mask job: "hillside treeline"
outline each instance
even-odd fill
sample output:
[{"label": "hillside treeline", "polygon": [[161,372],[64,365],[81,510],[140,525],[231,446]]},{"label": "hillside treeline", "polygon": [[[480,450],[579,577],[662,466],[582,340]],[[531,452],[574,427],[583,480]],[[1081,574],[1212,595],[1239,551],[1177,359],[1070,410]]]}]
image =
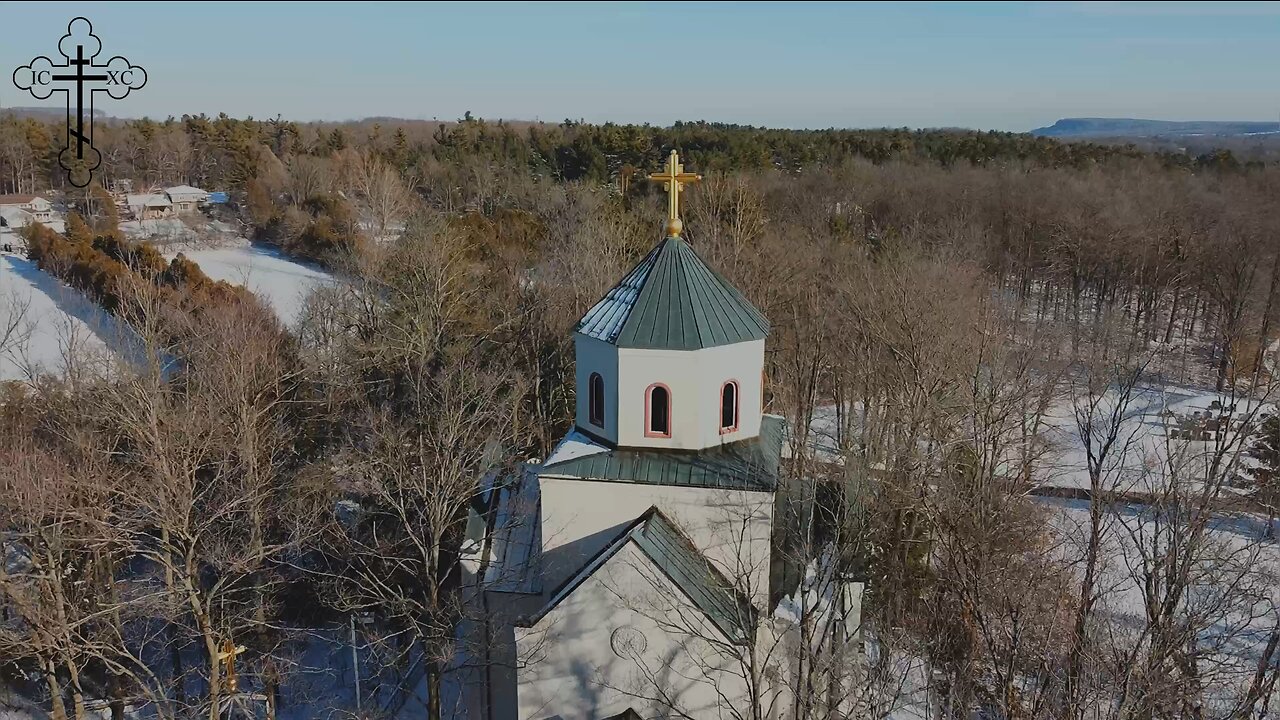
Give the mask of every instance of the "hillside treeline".
[{"label": "hillside treeline", "polygon": [[[299,123],[278,118],[264,121],[199,115],[163,120],[98,121],[94,143],[105,157],[100,179],[110,185],[116,179],[133,179],[142,184],[181,181],[212,189],[241,190],[255,170],[259,148],[267,148],[279,159],[297,155],[328,156],[349,147],[373,148],[400,171],[424,176],[434,163],[459,163],[474,159],[512,165],[533,174],[558,180],[605,183],[660,164],[668,147],[680,147],[692,168],[721,171],[799,168],[835,164],[856,156],[877,164],[895,160],[931,162],[945,166],[968,164],[987,166],[1020,161],[1048,167],[1083,167],[1110,159],[1144,155],[1134,147],[1064,142],[1015,133],[954,130],[781,130],[701,122],[678,123],[671,128],[610,123],[599,125],[567,120],[558,124],[463,119],[455,122],[388,120],[341,123]],[[63,130],[60,123],[0,114],[0,192],[37,192],[66,187],[57,159]],[[1206,152],[1193,156],[1175,152],[1160,152],[1161,161],[1169,165],[1243,167],[1230,153]]]}]

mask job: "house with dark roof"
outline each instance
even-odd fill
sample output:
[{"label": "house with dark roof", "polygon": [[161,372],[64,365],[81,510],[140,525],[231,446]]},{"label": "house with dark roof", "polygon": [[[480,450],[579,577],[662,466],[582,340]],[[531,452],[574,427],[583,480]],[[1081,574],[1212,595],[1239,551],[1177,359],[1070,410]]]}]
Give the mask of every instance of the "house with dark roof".
[{"label": "house with dark roof", "polygon": [[[40,196],[27,194],[0,194],[0,210],[21,211],[34,220],[46,224],[55,219],[52,203],[48,200]],[[10,213],[11,217],[17,213]]]},{"label": "house with dark roof", "polygon": [[[575,328],[577,406],[574,425],[550,456],[510,475],[489,477],[472,516],[474,556],[467,560],[485,621],[483,634],[467,647],[483,647],[483,678],[474,680],[473,716],[504,720],[673,716],[708,718],[731,717],[730,707],[747,692],[741,673],[742,661],[756,651],[770,611],[775,509],[779,490],[786,420],[763,412],[764,352],[770,324],[739,290],[709,266],[683,237],[673,197],[665,237],[584,315]],[[673,152],[666,188],[674,193],[698,176],[683,174]],[[769,691],[786,693],[786,682]]]}]

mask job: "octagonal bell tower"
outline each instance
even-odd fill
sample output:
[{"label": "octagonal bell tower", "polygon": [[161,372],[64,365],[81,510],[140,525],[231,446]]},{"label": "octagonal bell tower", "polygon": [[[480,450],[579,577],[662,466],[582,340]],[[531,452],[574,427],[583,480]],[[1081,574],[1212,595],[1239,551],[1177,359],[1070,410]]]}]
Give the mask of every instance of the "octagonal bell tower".
[{"label": "octagonal bell tower", "polygon": [[583,317],[575,328],[577,405],[576,429],[610,446],[699,450],[759,436],[762,416],[764,341],[769,331],[768,321],[736,288],[706,264],[682,238],[678,209],[679,193],[684,184],[701,178],[683,171],[674,150],[664,171],[649,178],[663,183],[670,196],[666,237]]}]

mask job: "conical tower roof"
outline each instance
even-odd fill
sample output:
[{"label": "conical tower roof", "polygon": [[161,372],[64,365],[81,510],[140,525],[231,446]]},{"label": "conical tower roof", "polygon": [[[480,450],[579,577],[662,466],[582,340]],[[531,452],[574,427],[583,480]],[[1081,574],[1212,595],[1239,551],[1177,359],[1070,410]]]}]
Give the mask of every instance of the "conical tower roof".
[{"label": "conical tower roof", "polygon": [[690,246],[678,236],[669,236],[659,244],[592,308],[581,319],[575,329],[579,333],[622,347],[651,349],[692,350],[763,339],[769,332],[769,322],[737,289],[703,262]]}]

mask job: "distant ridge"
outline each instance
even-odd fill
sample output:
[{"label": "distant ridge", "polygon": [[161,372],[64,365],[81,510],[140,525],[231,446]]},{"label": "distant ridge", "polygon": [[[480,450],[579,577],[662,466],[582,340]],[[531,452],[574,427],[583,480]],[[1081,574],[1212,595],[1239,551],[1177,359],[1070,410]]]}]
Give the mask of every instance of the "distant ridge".
[{"label": "distant ridge", "polygon": [[1057,121],[1053,125],[1032,130],[1031,134],[1039,136],[1072,138],[1091,137],[1144,137],[1167,136],[1238,136],[1280,134],[1280,122],[1274,121],[1263,122],[1249,121],[1170,121],[1124,118],[1065,118]]},{"label": "distant ridge", "polygon": [[[18,118],[32,118],[42,120],[48,120],[65,118],[67,112],[65,107],[14,106],[16,107],[0,107],[0,116],[12,115]],[[94,110],[94,118],[101,118],[108,117],[103,110]]]}]

